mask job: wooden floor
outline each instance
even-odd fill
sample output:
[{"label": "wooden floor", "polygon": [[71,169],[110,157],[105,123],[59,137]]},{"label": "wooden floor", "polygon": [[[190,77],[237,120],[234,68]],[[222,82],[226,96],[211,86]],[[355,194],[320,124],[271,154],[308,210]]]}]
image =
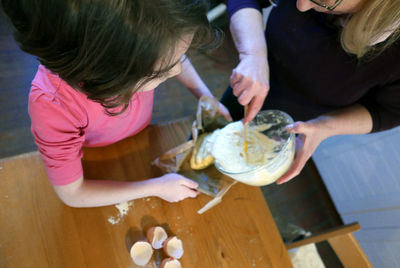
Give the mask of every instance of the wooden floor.
[{"label": "wooden floor", "polygon": [[[12,37],[12,30],[0,9],[0,139],[0,158],[15,155],[26,152],[36,150],[30,131],[30,123],[27,111],[27,102],[30,85],[36,70],[38,63],[35,58],[21,52]],[[263,192],[274,216],[280,222],[294,224],[312,232],[326,229],[342,223],[334,207],[314,165],[310,162],[299,176],[290,182],[280,186],[274,185],[263,187]],[[217,98],[221,96],[227,86],[232,69],[237,63],[237,55],[228,32],[222,46],[215,51],[205,54],[193,54],[190,58],[200,74]],[[171,79],[157,88],[156,93],[153,118],[152,123],[160,123],[194,115],[198,101],[175,80]],[[328,245],[321,243],[317,246],[327,267],[341,267],[340,263]],[[216,22],[227,32],[226,24],[223,18]]]}]

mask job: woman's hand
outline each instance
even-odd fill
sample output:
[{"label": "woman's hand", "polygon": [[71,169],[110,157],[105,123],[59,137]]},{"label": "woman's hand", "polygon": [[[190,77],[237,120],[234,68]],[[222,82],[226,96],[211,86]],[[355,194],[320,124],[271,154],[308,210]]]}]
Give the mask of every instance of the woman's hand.
[{"label": "woman's hand", "polygon": [[356,134],[365,134],[371,132],[373,125],[372,118],[368,110],[364,106],[357,104],[322,115],[306,122],[296,122],[286,127],[289,132],[299,134],[296,139],[296,155],[293,163],[289,171],[280,178],[276,183],[279,184],[286,182],[298,175],[305,165],[306,161],[310,158],[319,144],[326,138],[337,135]]},{"label": "woman's hand", "polygon": [[198,183],[197,183],[178,174],[174,173],[170,173],[162,176],[153,180],[156,194],[156,196],[169,202],[176,202],[180,201],[189,197],[194,198],[200,193],[197,191]]},{"label": "woman's hand", "polygon": [[240,54],[240,62],[237,67],[233,71],[230,80],[230,84],[233,89],[233,94],[238,97],[238,101],[242,106],[248,105],[248,111],[246,116],[243,120],[244,123],[251,121],[261,109],[269,90],[269,68],[266,55],[246,54]]},{"label": "woman's hand", "polygon": [[316,119],[305,122],[299,121],[287,126],[286,128],[288,132],[290,132],[298,134],[296,138],[296,153],[295,158],[290,168],[282,177],[278,179],[277,184],[281,184],[287,182],[299,174],[304,167],[308,159],[311,157],[315,150],[322,141],[329,136],[324,132],[326,131],[322,131],[318,124],[319,119]]}]

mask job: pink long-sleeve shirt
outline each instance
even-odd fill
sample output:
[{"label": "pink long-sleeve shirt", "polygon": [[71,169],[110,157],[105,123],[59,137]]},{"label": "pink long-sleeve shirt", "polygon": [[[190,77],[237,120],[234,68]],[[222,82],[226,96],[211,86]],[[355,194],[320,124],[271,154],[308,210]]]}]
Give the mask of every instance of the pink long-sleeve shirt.
[{"label": "pink long-sleeve shirt", "polygon": [[86,95],[74,89],[58,76],[40,65],[33,81],[29,97],[29,114],[32,122],[31,129],[37,145],[44,161],[48,176],[52,185],[67,185],[77,180],[84,175],[81,162],[83,146],[91,147],[104,146],[116,142],[141,131],[150,123],[152,113],[154,90],[135,93],[131,100],[131,105],[123,114],[116,116],[110,116],[106,114],[104,108],[98,103],[88,99]]}]

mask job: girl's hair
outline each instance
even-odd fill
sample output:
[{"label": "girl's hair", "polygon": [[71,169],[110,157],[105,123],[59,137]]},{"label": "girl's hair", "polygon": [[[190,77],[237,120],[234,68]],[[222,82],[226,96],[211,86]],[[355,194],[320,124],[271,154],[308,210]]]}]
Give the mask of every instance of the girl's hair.
[{"label": "girl's hair", "polygon": [[19,43],[22,50],[36,56],[45,67],[58,75],[71,86],[87,95],[89,99],[99,102],[110,115],[120,114],[128,107],[130,99],[140,86],[151,80],[165,75],[173,66],[172,59],[177,43],[187,34],[195,34],[194,41],[199,47],[203,43],[211,44],[216,40],[217,34],[211,28],[206,16],[207,6],[206,1],[198,0],[43,0],[1,0],[6,13],[10,18],[16,29],[14,36]]},{"label": "girl's hair", "polygon": [[[354,54],[359,58],[366,56],[371,57],[377,56],[396,41],[400,36],[400,0],[367,0],[363,5],[360,10],[350,17],[342,31],[341,38],[342,47],[348,52]],[[382,37],[389,34],[391,35],[384,42],[378,45],[373,45]]]}]

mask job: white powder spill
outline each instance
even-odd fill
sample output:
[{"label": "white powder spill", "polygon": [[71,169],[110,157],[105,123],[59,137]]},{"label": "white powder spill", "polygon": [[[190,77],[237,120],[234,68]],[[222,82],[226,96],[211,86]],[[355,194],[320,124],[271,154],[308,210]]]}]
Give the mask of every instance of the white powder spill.
[{"label": "white powder spill", "polygon": [[115,217],[112,216],[108,218],[108,220],[112,225],[119,223],[124,216],[127,215],[130,208],[133,204],[133,202],[131,201],[127,202],[123,202],[116,205],[115,206],[118,210],[119,212],[117,216]]}]

